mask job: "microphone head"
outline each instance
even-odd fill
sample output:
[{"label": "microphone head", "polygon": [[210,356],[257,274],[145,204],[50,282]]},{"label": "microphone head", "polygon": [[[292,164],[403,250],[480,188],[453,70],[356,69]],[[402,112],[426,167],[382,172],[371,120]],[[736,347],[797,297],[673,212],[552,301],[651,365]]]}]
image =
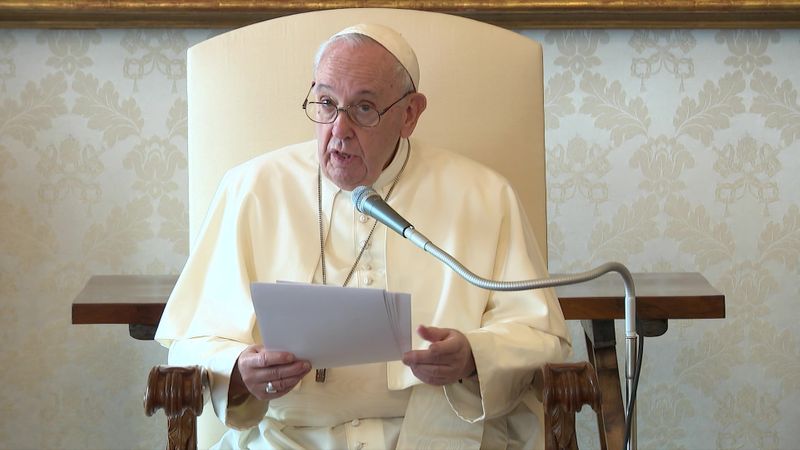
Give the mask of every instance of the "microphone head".
[{"label": "microphone head", "polygon": [[370,187],[366,186],[357,186],[352,192],[351,198],[353,203],[358,211],[364,214],[368,214],[364,210],[365,203],[368,198],[374,196],[380,196],[377,192]]}]

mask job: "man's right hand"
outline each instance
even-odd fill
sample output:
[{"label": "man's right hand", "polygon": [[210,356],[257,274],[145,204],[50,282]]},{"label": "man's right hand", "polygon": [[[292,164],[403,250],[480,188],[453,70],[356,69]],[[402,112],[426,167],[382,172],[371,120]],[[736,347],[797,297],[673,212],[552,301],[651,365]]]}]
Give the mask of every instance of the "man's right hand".
[{"label": "man's right hand", "polygon": [[[294,354],[287,352],[267,351],[263,345],[250,345],[239,356],[232,372],[229,390],[229,401],[232,405],[241,404],[247,397],[246,393],[262,400],[269,400],[281,397],[292,390],[297,383],[310,371],[311,365],[308,361],[295,359]],[[275,393],[267,393],[267,386],[271,382]]]}]

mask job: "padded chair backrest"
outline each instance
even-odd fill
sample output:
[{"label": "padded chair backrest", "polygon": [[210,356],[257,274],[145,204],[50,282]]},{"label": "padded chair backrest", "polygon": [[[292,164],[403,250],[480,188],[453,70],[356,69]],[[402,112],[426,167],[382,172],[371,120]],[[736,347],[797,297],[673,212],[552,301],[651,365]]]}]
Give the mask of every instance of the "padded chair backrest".
[{"label": "padded chair backrest", "polygon": [[[542,62],[541,45],[527,38],[499,27],[454,16],[422,11],[364,8],[318,11],[270,20],[224,33],[193,46],[188,52],[188,113],[190,237],[193,243],[221,177],[231,167],[265,152],[314,137],[314,128],[300,107],[312,80],[313,57],[319,45],[333,33],[356,23],[376,23],[389,26],[401,32],[417,53],[421,74],[419,90],[428,97],[428,105],[413,136],[464,154],[489,166],[509,179],[520,197],[545,257],[547,249]],[[224,430],[208,405],[198,420],[198,447],[207,449]]]},{"label": "padded chair backrest", "polygon": [[427,107],[413,136],[464,154],[493,168],[510,180],[520,196],[546,258],[546,210],[542,63],[541,46],[530,39],[502,28],[460,17],[424,11],[364,8],[319,11],[278,18],[227,32],[193,46],[188,52],[189,201],[191,242],[195,239],[218,183],[225,171],[235,165],[270,150],[313,138],[313,125],[305,116],[300,106],[312,80],[312,59],[319,45],[333,33],[356,23],[375,23],[387,25],[402,33],[418,55],[421,75],[419,90],[429,98]]}]

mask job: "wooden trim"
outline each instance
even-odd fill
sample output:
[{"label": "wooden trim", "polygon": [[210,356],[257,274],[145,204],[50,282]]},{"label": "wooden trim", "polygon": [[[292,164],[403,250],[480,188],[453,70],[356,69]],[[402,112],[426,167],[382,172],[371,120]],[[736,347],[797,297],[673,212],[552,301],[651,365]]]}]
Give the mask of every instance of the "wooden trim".
[{"label": "wooden trim", "polygon": [[526,1],[504,0],[485,1],[473,0],[450,0],[430,1],[408,0],[341,0],[319,1],[269,0],[192,0],[188,1],[150,0],[38,0],[20,1],[8,0],[0,3],[0,27],[7,28],[233,28],[277,17],[316,10],[361,7],[384,7],[435,11],[463,16],[511,28],[796,28],[800,27],[800,3],[795,0],[614,0],[592,1],[550,0]]},{"label": "wooden trim", "polygon": [[[176,275],[96,275],[91,278],[72,304],[72,324],[134,324],[152,326],[158,325],[168,298],[177,280]],[[725,296],[718,291],[699,273],[633,273],[637,297],[637,318],[642,319],[666,320],[671,319],[708,319],[725,317]],[[620,278],[614,274],[607,274],[587,283],[559,287],[556,291],[566,320],[624,319],[624,289]]]}]

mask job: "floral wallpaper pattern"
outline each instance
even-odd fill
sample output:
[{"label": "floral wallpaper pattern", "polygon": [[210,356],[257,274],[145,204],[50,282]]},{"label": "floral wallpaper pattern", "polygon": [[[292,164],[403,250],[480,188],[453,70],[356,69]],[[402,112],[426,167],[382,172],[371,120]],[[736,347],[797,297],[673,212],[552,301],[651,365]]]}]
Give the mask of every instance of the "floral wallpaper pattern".
[{"label": "floral wallpaper pattern", "polygon": [[[800,329],[796,326],[800,257],[800,30],[519,30],[544,45],[545,69],[550,268],[559,272],[584,270],[611,259],[621,261],[634,271],[699,271],[727,297],[727,319],[704,321],[672,321],[666,335],[646,340],[639,408],[639,448],[668,449],[794,449],[800,439]],[[164,417],[144,417],[141,399],[149,367],[166,361],[166,352],[155,343],[131,340],[124,326],[71,326],[70,303],[90,275],[114,273],[147,274],[178,273],[188,252],[185,49],[220,32],[216,30],[48,30],[0,29],[0,323],[2,379],[0,390],[0,449],[149,449],[163,447],[166,437]],[[598,448],[593,412],[582,412],[578,421],[582,448]],[[575,359],[585,359],[578,324],[572,324],[576,339]]]},{"label": "floral wallpaper pattern", "polygon": [[[658,30],[602,31],[522,31],[545,45],[550,268],[559,271],[583,270],[609,260],[622,261],[634,271],[699,271],[726,295],[727,319],[712,321],[672,321],[666,335],[646,340],[639,406],[639,439],[641,449],[791,449],[798,441],[800,387],[794,374],[800,373],[800,333],[795,325],[800,255],[800,217],[797,174],[800,163],[800,106],[797,96],[800,85],[800,34],[795,30]],[[599,448],[591,436],[595,429],[593,414],[581,414],[582,448]]]}]

